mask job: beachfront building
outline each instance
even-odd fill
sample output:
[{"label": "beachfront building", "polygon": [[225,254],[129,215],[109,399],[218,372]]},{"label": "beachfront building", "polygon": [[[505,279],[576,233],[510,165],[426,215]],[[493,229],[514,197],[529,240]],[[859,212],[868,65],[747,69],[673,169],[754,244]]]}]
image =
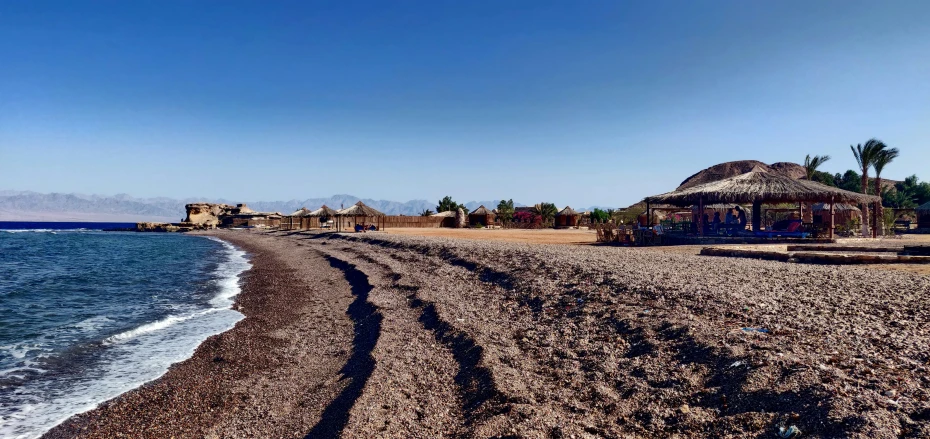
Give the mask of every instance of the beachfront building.
[{"label": "beachfront building", "polygon": [[468,219],[469,225],[476,226],[478,225],[486,227],[492,225],[493,225],[496,215],[492,211],[481,205],[476,209],[470,213],[469,212]]},{"label": "beachfront building", "polygon": [[[827,202],[831,207],[826,219],[828,237],[833,238],[835,226],[835,203],[869,203],[880,202],[880,197],[847,191],[808,180],[800,180],[772,172],[757,166],[747,173],[728,178],[646,198],[647,210],[654,204],[668,204],[676,206],[697,206],[697,212],[703,212],[706,205],[719,203],[752,205],[752,232],[761,232],[762,205],[766,204]],[[698,215],[694,220],[697,224],[696,230],[699,235],[705,235],[708,229],[704,215]]]},{"label": "beachfront building", "polygon": [[556,228],[565,228],[576,227],[578,226],[580,214],[572,209],[570,206],[566,206],[566,207],[557,213],[555,217],[555,224]]}]

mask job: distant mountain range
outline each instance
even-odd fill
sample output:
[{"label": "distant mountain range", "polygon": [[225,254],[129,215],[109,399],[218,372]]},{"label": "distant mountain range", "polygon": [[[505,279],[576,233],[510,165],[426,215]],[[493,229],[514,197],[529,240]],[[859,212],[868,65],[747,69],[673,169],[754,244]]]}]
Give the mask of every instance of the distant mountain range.
[{"label": "distant mountain range", "polygon": [[[200,202],[235,204],[244,202],[239,200],[193,198],[179,199],[163,198],[135,198],[126,194],[118,194],[113,196],[53,193],[48,194],[26,191],[0,191],[0,221],[98,221],[121,222],[155,221],[162,222],[179,222],[186,216],[184,204]],[[390,215],[417,215],[425,209],[434,210],[437,203],[425,200],[414,200],[403,202],[384,200],[362,199],[352,195],[340,194],[325,198],[313,198],[302,200],[278,201],[245,201],[253,210],[265,212],[278,212],[288,214],[304,207],[315,209],[324,204],[336,209],[349,206],[360,200],[372,207]],[[473,210],[481,205],[494,209],[498,205],[499,200],[465,202],[468,208]],[[525,206],[516,202],[515,206]]]}]

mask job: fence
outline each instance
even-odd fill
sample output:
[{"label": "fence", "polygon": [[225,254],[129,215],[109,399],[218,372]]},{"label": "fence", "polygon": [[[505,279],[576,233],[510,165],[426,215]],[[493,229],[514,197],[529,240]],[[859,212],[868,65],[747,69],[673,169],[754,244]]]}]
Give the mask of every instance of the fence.
[{"label": "fence", "polygon": [[[352,217],[330,218],[336,222],[331,225],[335,228],[337,222],[342,229],[352,229],[356,223],[369,225],[374,224],[384,228],[428,228],[451,227],[454,225],[454,218],[437,217],[405,216],[395,215],[390,216],[378,217]],[[320,217],[286,217],[281,220],[280,229],[287,230],[307,230],[320,228]]]}]

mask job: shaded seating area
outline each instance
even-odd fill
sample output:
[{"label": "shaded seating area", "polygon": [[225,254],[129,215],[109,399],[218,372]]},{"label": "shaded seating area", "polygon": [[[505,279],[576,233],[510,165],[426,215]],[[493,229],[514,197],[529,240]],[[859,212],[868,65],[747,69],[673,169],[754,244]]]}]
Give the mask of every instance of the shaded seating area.
[{"label": "shaded seating area", "polygon": [[767,237],[771,238],[780,237],[803,238],[808,238],[811,234],[811,232],[801,230],[802,222],[801,220],[784,220],[774,223],[770,230],[755,231],[753,235],[760,237]]},{"label": "shaded seating area", "polygon": [[[730,225],[724,228],[725,232],[741,235],[747,234],[761,238],[772,237],[804,239],[809,236],[811,232],[801,229],[801,221],[791,221],[763,231],[762,222],[762,206],[768,204],[797,203],[829,203],[829,212],[821,216],[826,224],[826,238],[833,239],[836,224],[835,217],[837,203],[871,203],[880,201],[879,197],[847,191],[808,180],[801,180],[774,173],[757,166],[752,171],[736,176],[646,198],[647,210],[647,217],[651,217],[651,206],[660,204],[681,207],[690,207],[694,213],[692,220],[695,224],[692,234],[703,237],[710,234],[719,235],[721,221],[712,220],[705,211],[707,206],[719,204],[734,206],[752,205],[751,215],[744,215],[739,223],[744,226],[732,231]],[[746,217],[751,217],[751,233],[745,231]]]},{"label": "shaded seating area", "polygon": [[330,208],[324,204],[320,208],[309,213],[305,216],[317,219],[317,226],[321,229],[331,228],[334,222],[333,219],[335,218],[337,211],[331,208]]},{"label": "shaded seating area", "polygon": [[[357,203],[349,207],[335,212],[337,230],[354,230],[358,232],[376,231],[384,229],[384,224],[385,214],[373,208],[366,205],[360,200]],[[361,222],[358,221],[361,217]]]}]

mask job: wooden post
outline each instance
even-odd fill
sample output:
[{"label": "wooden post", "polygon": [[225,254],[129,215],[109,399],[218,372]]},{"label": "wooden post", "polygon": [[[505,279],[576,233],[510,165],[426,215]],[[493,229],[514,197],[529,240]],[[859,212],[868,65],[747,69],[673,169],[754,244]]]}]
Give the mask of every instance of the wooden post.
[{"label": "wooden post", "polygon": [[704,204],[704,199],[702,196],[699,200],[698,217],[698,232],[699,236],[704,236],[704,209],[705,211]]},{"label": "wooden post", "polygon": [[759,200],[754,200],[752,205],[753,210],[752,215],[753,215],[752,222],[752,230],[755,232],[761,231],[761,221],[762,211],[761,213],[762,202]]},{"label": "wooden post", "polygon": [[829,233],[829,238],[832,239],[834,238],[835,226],[835,197],[831,197],[830,206],[830,210]]},{"label": "wooden post", "polygon": [[646,215],[647,213],[647,222],[646,227],[649,228],[652,226],[651,215],[651,204],[648,200],[646,203],[647,210]]}]

